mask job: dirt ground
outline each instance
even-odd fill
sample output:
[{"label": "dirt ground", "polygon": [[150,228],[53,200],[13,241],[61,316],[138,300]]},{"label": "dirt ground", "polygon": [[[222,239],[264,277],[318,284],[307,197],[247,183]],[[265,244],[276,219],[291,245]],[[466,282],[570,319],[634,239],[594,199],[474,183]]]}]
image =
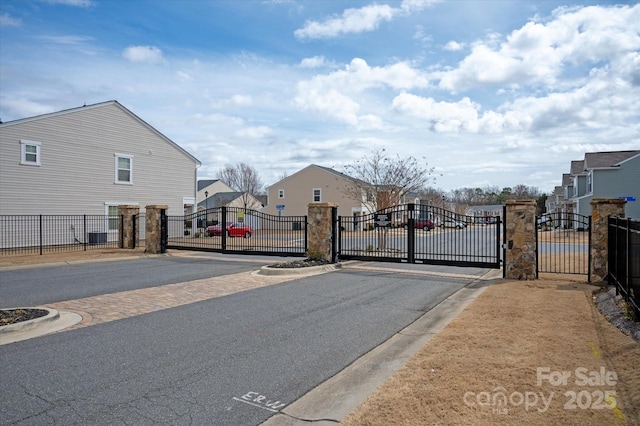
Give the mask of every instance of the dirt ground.
[{"label": "dirt ground", "polygon": [[384,425],[633,425],[640,425],[640,344],[610,324],[593,303],[594,286],[575,281],[579,276],[544,275],[537,281],[498,281],[493,284],[458,317],[436,336],[400,370],[342,422],[343,426]]},{"label": "dirt ground", "polygon": [[[541,279],[534,281],[497,280],[404,366],[341,423],[345,426],[448,425],[640,425],[640,344],[608,322],[593,303],[593,292],[599,288],[580,281],[584,276],[541,274]],[[83,252],[57,253],[41,256],[0,256],[0,267],[81,260],[92,260],[135,255],[146,256],[143,249],[129,250],[108,249]]]}]

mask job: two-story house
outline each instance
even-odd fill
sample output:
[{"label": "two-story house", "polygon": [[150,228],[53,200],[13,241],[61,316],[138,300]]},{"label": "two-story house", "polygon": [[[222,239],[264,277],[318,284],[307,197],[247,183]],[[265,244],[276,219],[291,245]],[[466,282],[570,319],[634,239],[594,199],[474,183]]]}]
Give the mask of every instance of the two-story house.
[{"label": "two-story house", "polygon": [[268,202],[262,212],[273,215],[283,215],[298,216],[307,215],[309,203],[333,202],[338,204],[338,214],[345,216],[349,215],[360,216],[366,211],[363,201],[354,199],[349,194],[353,179],[345,174],[330,168],[312,164],[285,178],[273,184],[267,188]]},{"label": "two-story house", "polygon": [[586,153],[583,160],[572,161],[570,173],[564,175],[562,184],[565,194],[563,211],[567,213],[575,213],[587,216],[591,214],[591,208],[590,201],[594,198],[626,198],[625,214],[629,217],[640,217],[640,150],[625,151],[594,152]]},{"label": "two-story house", "polygon": [[194,210],[196,203],[196,175],[200,162],[189,153],[115,100],[17,120],[0,124],[0,215],[54,214],[59,215],[88,214],[117,216],[117,205],[139,205],[143,211],[146,205],[167,205],[171,214],[183,214],[184,210]]}]

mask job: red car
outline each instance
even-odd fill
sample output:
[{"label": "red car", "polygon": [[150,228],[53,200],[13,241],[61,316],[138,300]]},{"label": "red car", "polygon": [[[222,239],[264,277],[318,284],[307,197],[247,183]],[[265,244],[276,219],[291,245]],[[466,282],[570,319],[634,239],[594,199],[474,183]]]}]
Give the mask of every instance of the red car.
[{"label": "red car", "polygon": [[[226,229],[226,233],[227,237],[242,237],[247,238],[251,237],[253,232],[251,227],[241,224],[231,222],[227,224]],[[206,230],[208,236],[222,236],[221,225],[213,225],[207,227]]]},{"label": "red car", "polygon": [[[432,230],[435,226],[433,222],[429,219],[416,219],[414,223],[414,228],[417,229],[423,229],[424,231],[428,231]],[[403,228],[404,226],[404,229],[408,229],[408,224],[404,222]]]}]

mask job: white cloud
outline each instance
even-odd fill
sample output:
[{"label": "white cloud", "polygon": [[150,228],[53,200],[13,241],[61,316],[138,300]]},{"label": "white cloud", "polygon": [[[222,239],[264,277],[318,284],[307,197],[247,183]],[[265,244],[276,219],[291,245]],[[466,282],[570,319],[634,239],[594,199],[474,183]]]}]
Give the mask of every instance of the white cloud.
[{"label": "white cloud", "polygon": [[403,0],[401,4],[401,9],[407,13],[418,12],[432,6],[437,3],[441,2],[441,0]]},{"label": "white cloud", "polygon": [[481,107],[466,97],[457,102],[451,102],[437,101],[432,98],[426,98],[406,93],[401,93],[392,102],[393,108],[400,112],[409,114],[415,117],[425,120],[431,129],[436,132],[454,132],[467,131],[473,133],[478,131],[479,122],[478,111]]},{"label": "white cloud", "polygon": [[273,130],[267,126],[257,126],[253,127],[249,127],[244,129],[241,129],[235,132],[235,136],[241,138],[256,139],[263,138],[272,134]]},{"label": "white cloud", "polygon": [[130,46],[123,50],[123,57],[128,60],[135,63],[149,63],[153,64],[163,62],[163,54],[161,50],[157,47],[153,46]]},{"label": "white cloud", "polygon": [[358,9],[350,8],[343,11],[342,16],[328,18],[324,22],[310,21],[305,24],[303,28],[299,29],[294,32],[295,37],[302,39],[331,38],[350,33],[360,33],[375,30],[381,21],[390,21],[398,10],[386,5],[370,5]]},{"label": "white cloud", "polygon": [[318,68],[322,67],[326,65],[326,60],[324,56],[313,56],[315,57],[305,58],[300,62],[300,67],[303,68]]},{"label": "white cloud", "polygon": [[7,13],[2,13],[4,14],[0,14],[0,27],[8,27],[13,26],[17,27],[22,25],[22,23],[21,19],[12,17]]},{"label": "white cloud", "polygon": [[46,3],[63,5],[77,7],[84,7],[86,8],[94,6],[95,4],[93,1],[89,0],[40,0]]},{"label": "white cloud", "polygon": [[439,86],[454,93],[485,85],[528,84],[541,84],[553,86],[568,66],[600,62],[614,59],[629,52],[640,48],[640,3],[632,7],[626,6],[606,8],[600,7],[588,7],[577,9],[557,9],[549,23],[530,22],[510,34],[505,40],[500,41],[495,37],[473,43],[472,52],[459,63],[457,67],[444,73]]},{"label": "white cloud", "polygon": [[328,18],[323,21],[307,21],[302,29],[297,29],[294,33],[295,37],[301,39],[316,39],[337,37],[345,34],[354,33],[370,32],[378,28],[379,24],[384,21],[390,21],[397,16],[419,12],[441,1],[442,0],[403,0],[399,8],[395,8],[385,4],[373,4],[365,6],[361,8],[353,8],[345,9],[341,16],[333,16]]},{"label": "white cloud", "polygon": [[459,51],[463,49],[464,45],[455,41],[449,41],[443,48],[444,50],[449,51]]},{"label": "white cloud", "polygon": [[39,39],[47,42],[65,45],[79,45],[84,44],[93,40],[93,38],[88,36],[83,36],[68,35],[64,36],[42,36],[38,37]]},{"label": "white cloud", "polygon": [[[388,88],[399,90],[414,88],[422,88],[428,86],[428,80],[420,73],[414,69],[407,63],[401,62],[384,67],[370,67],[363,59],[355,58],[341,70],[324,75],[319,75],[310,80],[302,81],[297,84],[297,94],[294,102],[303,109],[319,112],[323,115],[335,118],[350,125],[362,128],[382,128],[382,120],[378,117],[374,118],[377,114],[364,114],[362,118],[358,116],[361,107],[356,98],[364,100],[363,93],[375,88]],[[368,108],[372,107],[365,102]]]}]

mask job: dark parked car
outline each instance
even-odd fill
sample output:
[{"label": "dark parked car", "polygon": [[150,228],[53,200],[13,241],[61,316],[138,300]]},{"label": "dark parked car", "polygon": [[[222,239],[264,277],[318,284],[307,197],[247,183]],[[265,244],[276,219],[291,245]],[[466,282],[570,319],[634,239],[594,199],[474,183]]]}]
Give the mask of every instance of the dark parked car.
[{"label": "dark parked car", "polygon": [[[251,227],[236,223],[228,222],[226,228],[226,235],[229,237],[242,237],[247,238],[251,237],[253,232]],[[219,224],[206,227],[206,231],[209,236],[222,236],[222,228]]]},{"label": "dark parked car", "polygon": [[[414,228],[417,229],[422,229],[425,231],[429,231],[435,227],[434,223],[429,219],[416,219],[414,223]],[[408,225],[405,221],[402,225],[404,229],[408,229]]]}]

